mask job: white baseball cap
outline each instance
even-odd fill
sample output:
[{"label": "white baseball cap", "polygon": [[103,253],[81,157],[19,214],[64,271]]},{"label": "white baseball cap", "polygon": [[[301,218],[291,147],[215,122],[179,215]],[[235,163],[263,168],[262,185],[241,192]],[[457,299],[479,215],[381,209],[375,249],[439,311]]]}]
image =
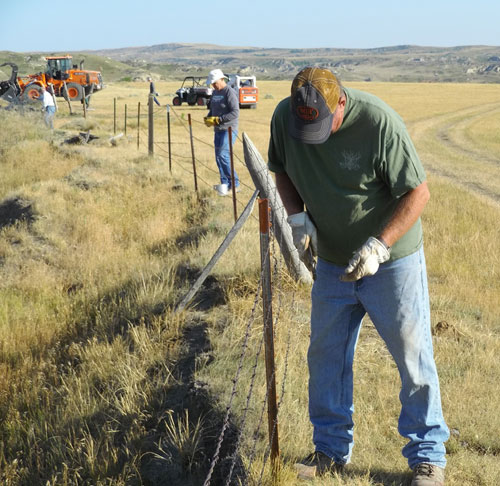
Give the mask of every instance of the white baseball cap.
[{"label": "white baseball cap", "polygon": [[211,71],[210,70],[206,83],[209,86],[221,79],[226,78],[227,80],[227,76],[223,73],[221,69],[215,69]]}]

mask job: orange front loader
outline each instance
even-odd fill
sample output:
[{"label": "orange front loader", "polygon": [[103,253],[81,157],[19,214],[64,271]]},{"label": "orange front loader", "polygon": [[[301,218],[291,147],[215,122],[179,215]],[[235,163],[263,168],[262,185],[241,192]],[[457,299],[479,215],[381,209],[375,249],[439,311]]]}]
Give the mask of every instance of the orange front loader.
[{"label": "orange front loader", "polygon": [[73,101],[80,101],[84,97],[103,88],[102,76],[99,71],[88,71],[82,69],[83,60],[81,61],[79,70],[77,65],[72,65],[72,56],[67,55],[59,57],[47,57],[47,66],[45,72],[23,76],[17,76],[18,69],[17,65],[10,63],[5,63],[0,66],[10,65],[12,69],[12,74],[9,80],[0,82],[0,97],[10,102],[29,102],[37,99],[41,93],[41,87],[52,85],[56,96],[60,96]]}]

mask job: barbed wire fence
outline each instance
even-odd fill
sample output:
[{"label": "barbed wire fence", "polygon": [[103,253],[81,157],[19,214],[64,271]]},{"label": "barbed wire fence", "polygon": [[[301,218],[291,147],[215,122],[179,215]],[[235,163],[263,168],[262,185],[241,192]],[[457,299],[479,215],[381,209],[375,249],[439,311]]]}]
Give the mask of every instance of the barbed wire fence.
[{"label": "barbed wire fence", "polygon": [[[233,484],[259,486],[263,483],[267,465],[271,463],[272,483],[276,484],[280,468],[278,417],[284,402],[288,374],[291,333],[290,325],[286,330],[286,342],[282,373],[278,380],[274,358],[274,340],[280,330],[279,323],[284,304],[283,274],[285,266],[283,252],[277,249],[276,244],[283,248],[283,232],[276,232],[277,223],[286,224],[284,211],[269,211],[268,199],[259,199],[259,206],[264,205],[265,209],[259,211],[261,250],[261,268],[258,286],[253,296],[253,304],[247,320],[234,373],[222,423],[203,486],[210,486],[217,465],[224,461],[225,469],[225,486]],[[216,150],[214,145],[196,136],[192,126],[205,124],[189,116],[185,119],[184,112],[180,113],[170,105],[154,108],[151,97],[148,102],[148,112],[141,114],[141,104],[137,108],[137,125],[136,130],[137,150],[145,155],[154,156],[169,163],[169,171],[180,170],[194,179],[194,190],[198,193],[198,180],[208,187],[213,186],[199,174],[195,167],[202,167],[207,174],[219,178],[219,171],[196,155],[196,147],[200,145]],[[257,219],[252,213],[253,203],[258,192],[255,187],[240,180],[240,186],[255,193],[247,204],[232,190],[234,204],[245,208],[240,217],[243,221],[236,230],[238,219],[232,231],[237,232],[249,216]],[[248,477],[257,458],[267,408],[268,441],[264,449],[260,471],[250,481]],[[256,388],[259,365],[262,361],[262,350],[265,350],[266,382],[264,397],[259,399],[256,395]],[[174,115],[176,125],[185,131],[187,140],[172,140],[170,113]],[[167,124],[167,141],[154,140],[154,122]],[[239,417],[237,439],[228,439],[226,435],[232,415]],[[249,342],[256,327],[263,330],[251,356]],[[245,471],[233,480],[239,459],[244,455],[248,461]],[[183,311],[197,290],[193,287],[179,307],[177,311]],[[242,371],[247,368],[251,373],[246,389],[241,390]],[[222,446],[225,440],[232,440],[229,457],[221,457]],[[216,253],[198,280],[204,279],[219,257]],[[251,410],[258,414],[253,430],[249,430],[249,417]],[[248,170],[247,163],[232,150],[232,155],[238,164]],[[240,410],[234,410],[237,396],[243,397],[244,407]],[[262,314],[263,326],[256,324],[260,309]],[[294,305],[296,296],[294,289],[288,299]],[[276,187],[266,187],[264,192],[276,192]],[[124,131],[127,130],[127,109],[125,109]],[[146,118],[148,123],[148,130],[144,129],[141,123]],[[281,391],[277,400],[276,387],[279,382]],[[229,232],[227,238],[229,244],[234,236]],[[244,452],[241,450],[246,439],[247,446]],[[224,241],[218,251],[225,250]],[[116,100],[114,110],[116,128]],[[238,134],[237,141],[244,142]],[[261,121],[254,124],[264,125]],[[189,148],[191,153],[185,154]]]}]

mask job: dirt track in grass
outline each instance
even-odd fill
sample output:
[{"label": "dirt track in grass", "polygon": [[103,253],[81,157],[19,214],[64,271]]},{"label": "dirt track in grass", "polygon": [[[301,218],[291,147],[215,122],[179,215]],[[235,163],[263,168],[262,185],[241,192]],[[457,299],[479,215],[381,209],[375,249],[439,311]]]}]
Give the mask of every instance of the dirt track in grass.
[{"label": "dirt track in grass", "polygon": [[500,103],[488,103],[441,115],[416,121],[409,125],[410,132],[426,169],[430,173],[446,179],[458,186],[496,205],[500,205],[500,184],[498,176],[498,170],[500,166],[500,154],[492,152],[473,143],[467,136],[465,132],[468,127],[485,116],[496,114],[500,111]]}]

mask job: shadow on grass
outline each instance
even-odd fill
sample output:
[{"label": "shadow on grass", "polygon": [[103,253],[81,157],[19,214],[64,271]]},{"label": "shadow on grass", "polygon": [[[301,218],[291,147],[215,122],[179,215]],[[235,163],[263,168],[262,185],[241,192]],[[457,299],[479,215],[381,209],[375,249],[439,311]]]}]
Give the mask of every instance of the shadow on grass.
[{"label": "shadow on grass", "polygon": [[[207,476],[225,419],[225,411],[211,394],[206,383],[195,381],[195,371],[198,361],[208,365],[213,359],[212,351],[207,332],[207,325],[200,316],[199,312],[205,312],[226,302],[223,284],[210,275],[189,306],[198,312],[192,320],[185,323],[175,344],[180,351],[170,371],[171,378],[164,376],[166,370],[161,366],[148,370],[148,379],[158,384],[153,390],[145,414],[149,417],[143,425],[145,434],[135,437],[133,447],[126,442],[131,430],[137,430],[135,422],[139,417],[115,416],[116,438],[123,441],[123,449],[130,449],[136,457],[140,456],[139,475],[130,485],[156,486],[166,484],[170,486],[196,486],[202,484]],[[57,359],[74,370],[78,369],[79,363],[72,360],[62,351],[73,342],[91,342],[93,338],[111,343],[117,336],[126,336],[132,326],[149,326],[152,318],[163,315],[167,306],[153,303],[141,307],[124,309],[119,303],[126,300],[128,292],[133,292],[134,281],[101,297],[100,302],[87,306],[91,311],[86,320],[74,328],[72,332],[61,339],[61,356]],[[239,484],[245,475],[241,459],[235,452],[238,430],[229,418],[210,484],[214,486],[226,484],[229,469],[233,469],[231,485]],[[185,452],[171,443],[165,431],[165,419],[170,413],[177,423],[188,410],[189,424],[191,430],[199,420],[202,425],[200,441],[195,450]],[[109,418],[109,412],[102,411],[91,417],[82,417],[80,423],[71,424],[72,429],[79,430],[86,426],[93,436],[99,437],[101,428]],[[175,279],[181,285],[193,282],[199,273],[198,269],[183,265],[175,271]],[[109,477],[116,477],[130,458],[123,454],[109,473]],[[106,315],[105,322],[98,322],[101,315]],[[167,362],[172,359],[168,356],[164,356]],[[105,312],[108,306],[113,312]]]},{"label": "shadow on grass", "polygon": [[[369,477],[372,483],[377,486],[410,486],[412,478],[412,474],[410,470],[406,472],[395,472],[386,470],[386,469],[375,468],[370,470]],[[349,467],[347,474],[346,472],[347,477],[366,477],[366,471],[355,467]]]},{"label": "shadow on grass", "polygon": [[[159,414],[171,409],[178,418],[185,410],[189,410],[189,421],[194,424],[200,419],[204,425],[200,445],[190,458],[195,467],[189,467],[187,458],[180,451],[168,444],[168,440],[162,437],[161,457],[157,456],[144,460],[141,469],[141,478],[145,485],[150,486],[165,484],[172,486],[194,486],[203,484],[211,465],[225,418],[225,413],[210,394],[206,383],[194,381],[194,375],[197,359],[202,355],[207,364],[212,360],[211,349],[207,334],[207,325],[203,322],[193,322],[183,330],[183,341],[187,348],[185,352],[177,362],[172,372],[177,384],[168,388],[168,393],[160,393],[161,401],[154,407]],[[245,475],[241,459],[235,452],[238,430],[229,420],[211,478],[210,484],[214,486],[226,484],[229,469],[234,465],[234,470],[230,484],[240,484]]]}]

